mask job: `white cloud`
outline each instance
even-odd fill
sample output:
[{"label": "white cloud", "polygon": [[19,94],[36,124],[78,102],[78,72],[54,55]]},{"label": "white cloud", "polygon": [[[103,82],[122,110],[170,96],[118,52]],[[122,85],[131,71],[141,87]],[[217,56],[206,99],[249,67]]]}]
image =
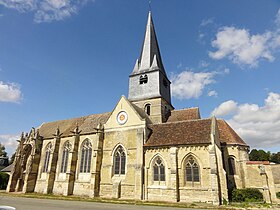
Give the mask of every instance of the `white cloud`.
[{"label": "white cloud", "polygon": [[276,49],[280,47],[280,11],[279,9],[275,19],[276,30],[268,30],[261,34],[251,34],[249,30],[244,28],[229,27],[227,26],[220,28],[216,35],[216,38],[212,42],[212,47],[216,48],[216,51],[209,52],[209,56],[214,59],[220,59],[227,58],[234,63],[241,65],[247,65],[251,67],[257,67],[260,60],[263,59],[272,62],[275,58],[273,55]]},{"label": "white cloud", "polygon": [[218,73],[216,72],[205,72],[195,73],[191,71],[184,71],[179,74],[176,74],[172,75],[171,80],[172,84],[171,85],[172,96],[176,98],[182,99],[197,98],[202,95],[205,86],[215,83],[215,80],[212,78]]},{"label": "white cloud", "polygon": [[38,23],[45,22],[49,22],[62,20],[73,15],[74,14],[76,14],[81,7],[90,1],[95,1],[93,0],[0,0],[0,5],[2,5],[8,8],[17,10],[20,12],[34,12],[34,21]]},{"label": "white cloud", "polygon": [[14,83],[5,83],[1,81],[0,82],[0,102],[8,102],[19,103],[22,98],[22,95],[21,90],[19,85]]},{"label": "white cloud", "polygon": [[20,137],[20,135],[14,135],[9,134],[5,135],[0,135],[0,143],[5,146],[5,150],[8,154],[9,157],[11,157],[11,155],[15,152],[18,145],[18,142],[17,141]]},{"label": "white cloud", "polygon": [[207,25],[215,23],[214,22],[214,18],[210,18],[208,19],[203,19],[201,22],[200,26],[206,26]]},{"label": "white cloud", "polygon": [[212,97],[217,97],[218,95],[218,93],[214,90],[208,92],[208,96],[210,97],[214,96]]},{"label": "white cloud", "polygon": [[237,103],[232,100],[230,100],[225,102],[224,102],[218,106],[218,107],[213,110],[212,115],[214,115],[218,117],[224,116],[232,114],[236,112],[238,107],[237,108]]},{"label": "white cloud", "polygon": [[[267,148],[280,145],[280,94],[276,93],[270,92],[264,102],[263,106],[256,104],[239,104],[238,106],[236,102],[236,109],[232,117],[227,121],[236,131],[251,147],[258,148]],[[221,107],[224,103],[217,108],[213,111],[213,113]],[[222,112],[216,116],[223,116]]]}]

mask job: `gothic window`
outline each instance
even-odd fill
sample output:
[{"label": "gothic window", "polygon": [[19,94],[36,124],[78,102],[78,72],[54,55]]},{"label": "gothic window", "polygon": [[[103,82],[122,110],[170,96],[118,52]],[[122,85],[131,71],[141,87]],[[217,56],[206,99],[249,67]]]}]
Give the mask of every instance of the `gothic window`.
[{"label": "gothic window", "polygon": [[124,150],[122,146],[118,146],[118,147],[115,152],[114,155],[114,175],[121,175],[125,174],[126,159],[126,155]]},{"label": "gothic window", "polygon": [[165,181],[165,167],[161,158],[159,157],[158,156],[155,160],[153,167],[153,175],[154,181],[159,181],[157,182],[164,181]]},{"label": "gothic window", "polygon": [[192,186],[195,182],[199,182],[200,180],[199,166],[195,159],[192,156],[188,158],[186,162],[186,166],[185,170],[186,176],[186,182],[191,182],[192,184]]},{"label": "gothic window", "polygon": [[89,173],[90,171],[91,164],[92,152],[92,146],[89,140],[90,139],[86,139],[82,144],[81,156],[80,167],[80,172],[83,173]]},{"label": "gothic window", "polygon": [[52,148],[52,144],[50,142],[46,147],[45,153],[45,157],[43,169],[43,172],[48,172],[50,157],[51,152]]},{"label": "gothic window", "polygon": [[148,82],[148,78],[146,74],[145,75],[141,75],[140,78],[140,84],[146,84]]},{"label": "gothic window", "polygon": [[151,113],[151,105],[150,104],[146,104],[145,107],[145,111],[147,115],[150,115]]},{"label": "gothic window", "polygon": [[69,141],[65,142],[65,143],[63,147],[62,158],[61,164],[61,168],[60,172],[62,173],[66,173],[68,162],[69,152],[71,149],[71,145]]},{"label": "gothic window", "polygon": [[233,157],[229,157],[228,159],[229,169],[229,175],[235,175],[236,174],[235,163],[235,159]]}]

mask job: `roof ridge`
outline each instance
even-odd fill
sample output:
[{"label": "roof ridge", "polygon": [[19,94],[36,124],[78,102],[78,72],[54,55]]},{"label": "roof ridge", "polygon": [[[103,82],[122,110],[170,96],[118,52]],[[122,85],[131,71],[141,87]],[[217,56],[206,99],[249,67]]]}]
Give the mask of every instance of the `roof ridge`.
[{"label": "roof ridge", "polygon": [[76,117],[65,119],[57,120],[48,122],[44,122],[38,127],[42,127],[41,126],[49,123],[53,123],[65,121],[77,119],[85,118],[95,115],[102,115],[112,113],[110,112],[103,112],[105,113],[94,114],[86,115],[78,117]]},{"label": "roof ridge", "polygon": [[199,107],[189,107],[189,108],[175,109],[170,112],[179,111],[191,109],[199,109]]},{"label": "roof ridge", "polygon": [[159,125],[172,124],[179,123],[188,122],[201,121],[210,120],[213,118],[204,118],[202,119],[194,119],[186,120],[176,121],[170,122],[160,123],[150,124],[153,125]]}]

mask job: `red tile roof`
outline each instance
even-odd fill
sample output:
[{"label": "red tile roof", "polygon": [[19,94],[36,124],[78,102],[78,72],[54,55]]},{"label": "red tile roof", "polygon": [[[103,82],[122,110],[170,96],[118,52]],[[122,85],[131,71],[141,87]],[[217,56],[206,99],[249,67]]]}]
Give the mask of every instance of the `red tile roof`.
[{"label": "red tile roof", "polygon": [[147,147],[165,146],[178,145],[184,145],[207,144],[211,143],[210,135],[211,131],[211,119],[202,119],[198,120],[191,120],[172,123],[168,123],[149,125],[152,132],[149,138],[144,146]]},{"label": "red tile roof", "polygon": [[220,139],[221,143],[232,144],[240,145],[244,145],[247,146],[247,145],[235,131],[229,126],[225,120],[218,119],[217,121],[218,125]]},{"label": "red tile roof", "polygon": [[180,121],[191,120],[200,119],[200,115],[199,108],[197,107],[193,108],[189,108],[180,110],[173,110],[171,111],[171,115],[168,119],[167,122],[176,122]]},{"label": "red tile roof", "polygon": [[79,127],[79,130],[81,130],[81,134],[85,134],[94,132],[96,131],[95,129],[100,123],[103,124],[106,122],[110,115],[110,112],[106,113],[100,114],[95,114],[87,116],[76,118],[69,119],[65,120],[56,121],[52,122],[44,123],[39,127],[39,133],[44,139],[53,138],[55,137],[52,135],[56,133],[56,129],[59,128],[60,132],[61,134],[62,132],[62,137],[63,137],[71,135],[73,134],[70,132],[75,130],[77,123]]}]

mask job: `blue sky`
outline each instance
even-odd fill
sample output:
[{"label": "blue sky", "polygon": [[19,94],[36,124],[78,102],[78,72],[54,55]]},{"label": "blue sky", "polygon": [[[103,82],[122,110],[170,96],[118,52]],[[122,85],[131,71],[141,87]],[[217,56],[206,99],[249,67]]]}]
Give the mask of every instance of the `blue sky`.
[{"label": "blue sky", "polygon": [[[135,61],[139,57],[149,8],[148,1],[139,0],[0,0],[0,142],[5,145],[10,155],[15,150],[17,138],[22,131],[29,132],[32,126],[36,127],[45,122],[111,111],[121,96],[128,94],[128,76],[132,71]],[[280,69],[280,2],[276,0],[227,0],[204,1],[198,0],[154,0],[151,5],[153,18],[164,64],[172,83],[172,103],[176,109],[199,106],[202,117],[216,116],[227,120],[230,124],[252,148],[260,148],[275,152],[280,150]]]}]

